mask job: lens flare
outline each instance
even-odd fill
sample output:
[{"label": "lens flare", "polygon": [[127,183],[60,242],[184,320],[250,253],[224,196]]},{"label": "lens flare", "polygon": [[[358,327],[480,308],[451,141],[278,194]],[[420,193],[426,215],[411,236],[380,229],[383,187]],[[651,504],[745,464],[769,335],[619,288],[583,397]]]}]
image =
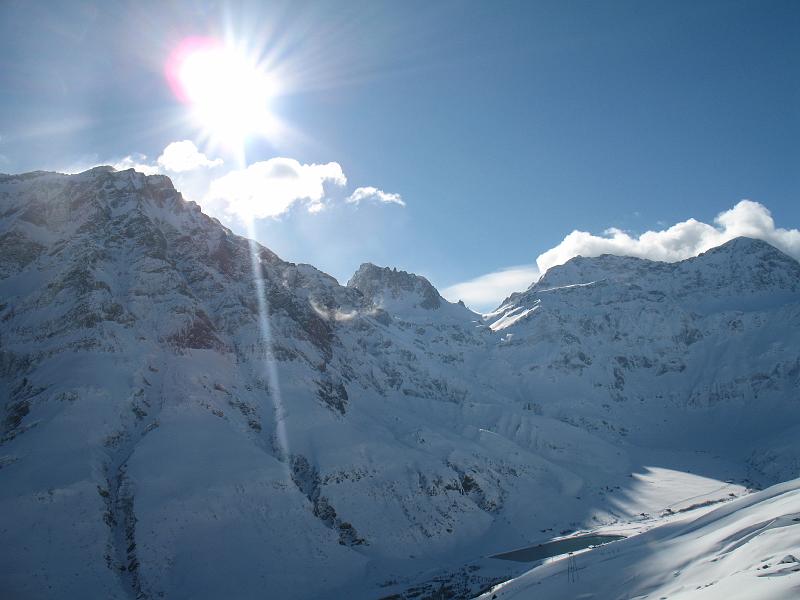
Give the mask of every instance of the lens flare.
[{"label": "lens flare", "polygon": [[256,135],[269,136],[276,128],[276,120],[270,110],[270,101],[278,91],[277,81],[267,70],[243,50],[213,38],[188,38],[181,43],[172,54],[167,62],[166,75],[171,88],[178,99],[189,105],[193,120],[211,139],[233,147],[240,147],[249,136]]}]

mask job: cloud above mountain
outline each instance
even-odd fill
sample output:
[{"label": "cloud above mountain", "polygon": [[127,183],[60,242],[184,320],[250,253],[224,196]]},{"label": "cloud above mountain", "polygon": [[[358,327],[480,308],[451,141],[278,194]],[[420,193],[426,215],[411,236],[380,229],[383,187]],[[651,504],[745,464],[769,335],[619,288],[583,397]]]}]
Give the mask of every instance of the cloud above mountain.
[{"label": "cloud above mountain", "polygon": [[571,232],[558,245],[537,256],[536,265],[509,267],[449,286],[442,291],[443,295],[450,300],[462,299],[475,310],[491,310],[512,292],[524,290],[550,268],[560,265],[577,256],[592,257],[608,254],[636,257],[659,261],[674,262],[690,258],[737,237],[743,236],[764,240],[800,261],[800,230],[777,227],[768,208],[762,204],[751,200],[742,200],[730,209],[719,213],[711,224],[691,218],[661,230],[651,230],[638,235],[615,228],[608,229],[599,235],[577,230]]},{"label": "cloud above mountain", "polygon": [[157,162],[164,170],[175,172],[182,172],[189,171],[200,168],[209,168],[223,165],[223,160],[219,158],[211,160],[204,153],[200,152],[196,145],[190,140],[179,141],[173,142],[166,146],[161,155],[158,157]]},{"label": "cloud above mountain", "polygon": [[604,254],[631,256],[660,261],[673,262],[690,258],[739,236],[744,236],[764,240],[800,261],[800,232],[796,229],[785,229],[776,227],[770,212],[763,204],[749,200],[742,200],[732,208],[717,215],[712,225],[691,218],[663,230],[645,232],[637,236],[616,228],[609,229],[599,236],[588,232],[575,230],[568,235],[555,247],[541,254],[537,259],[537,265],[542,273],[553,267],[564,263],[575,256],[595,257]]},{"label": "cloud above mountain", "polygon": [[[207,211],[231,224],[235,220],[248,222],[252,219],[263,219],[285,215],[293,208],[301,207],[306,212],[315,214],[334,204],[356,206],[367,202],[379,205],[407,205],[400,194],[385,191],[373,186],[356,187],[348,196],[345,187],[349,182],[340,164],[336,162],[305,164],[293,158],[275,157],[237,169],[216,169],[227,165],[222,158],[210,158],[190,140],[170,142],[155,161],[140,153],[134,153],[109,163],[117,170],[133,169],[147,175],[169,174],[187,198],[200,202]],[[72,172],[81,172],[97,164],[92,163],[68,170]]]},{"label": "cloud above mountain", "polygon": [[[159,173],[160,169],[158,165],[153,165],[148,163],[146,154],[134,153],[110,164],[117,170],[122,170],[133,169],[146,175],[151,175]],[[90,167],[81,164],[79,167],[68,169],[68,172],[81,172]]]},{"label": "cloud above mountain", "polygon": [[343,186],[347,184],[347,179],[340,165],[334,161],[324,164],[304,164],[294,159],[280,157],[254,163],[243,169],[231,171],[211,182],[206,196],[206,200],[231,215],[247,220],[253,218],[259,219],[278,216],[287,212],[294,203],[304,203],[310,212],[317,212],[322,209],[326,191],[326,185]]},{"label": "cloud above mountain", "polygon": [[116,170],[124,170],[132,168],[146,175],[169,172],[174,173],[182,173],[199,169],[215,167],[223,165],[222,158],[210,159],[190,140],[183,140],[169,143],[158,157],[155,163],[151,162],[145,154],[139,153],[133,153],[111,164]]}]

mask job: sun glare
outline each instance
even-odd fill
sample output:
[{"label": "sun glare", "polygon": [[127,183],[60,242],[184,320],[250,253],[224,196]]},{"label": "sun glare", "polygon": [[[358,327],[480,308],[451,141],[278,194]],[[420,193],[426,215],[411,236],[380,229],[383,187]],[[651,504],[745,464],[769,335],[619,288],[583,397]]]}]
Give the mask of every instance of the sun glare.
[{"label": "sun glare", "polygon": [[269,72],[241,50],[224,44],[218,40],[203,38],[191,38],[183,42],[169,60],[166,75],[175,94],[190,106],[192,117],[199,127],[213,140],[224,144],[240,146],[249,135],[268,135],[276,128],[275,118],[270,111],[270,101],[277,92],[276,82]]}]

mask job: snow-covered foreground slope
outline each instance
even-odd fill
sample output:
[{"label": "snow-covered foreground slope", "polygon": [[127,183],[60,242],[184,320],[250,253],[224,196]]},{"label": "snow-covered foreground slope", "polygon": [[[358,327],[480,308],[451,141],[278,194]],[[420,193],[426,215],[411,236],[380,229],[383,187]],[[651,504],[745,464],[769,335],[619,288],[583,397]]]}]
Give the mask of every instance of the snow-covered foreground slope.
[{"label": "snow-covered foreground slope", "polygon": [[796,477],[800,456],[800,264],[761,242],[740,239],[676,266],[616,257],[571,260],[485,318],[442,298],[428,281],[409,273],[364,264],[345,287],[309,265],[294,265],[229,231],[179,195],[167,178],[99,167],[75,177],[43,172],[0,177],[0,394],[3,412],[0,458],[0,595],[22,598],[74,597],[145,598],[373,597],[401,593],[432,576],[431,565],[455,572],[477,557],[513,549],[562,532],[625,522],[692,502],[694,496],[741,495],[747,486]]},{"label": "snow-covered foreground slope", "polygon": [[784,600],[800,597],[800,479],[795,479],[733,501],[700,517],[672,522],[639,535],[572,555],[556,557],[515,579],[500,585],[481,596],[482,600],[564,599],[569,598],[613,600],[650,598],[655,599]]}]

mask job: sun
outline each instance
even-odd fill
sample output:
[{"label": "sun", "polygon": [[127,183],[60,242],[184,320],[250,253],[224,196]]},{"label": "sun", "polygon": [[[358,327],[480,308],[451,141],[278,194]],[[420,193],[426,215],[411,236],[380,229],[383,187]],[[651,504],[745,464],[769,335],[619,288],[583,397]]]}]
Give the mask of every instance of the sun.
[{"label": "sun", "polygon": [[190,107],[191,118],[213,141],[232,146],[241,146],[250,135],[268,135],[276,128],[276,120],[270,109],[270,102],[277,93],[278,87],[275,77],[244,51],[212,38],[189,38],[180,44],[169,60],[167,66],[167,78],[176,96]]}]

